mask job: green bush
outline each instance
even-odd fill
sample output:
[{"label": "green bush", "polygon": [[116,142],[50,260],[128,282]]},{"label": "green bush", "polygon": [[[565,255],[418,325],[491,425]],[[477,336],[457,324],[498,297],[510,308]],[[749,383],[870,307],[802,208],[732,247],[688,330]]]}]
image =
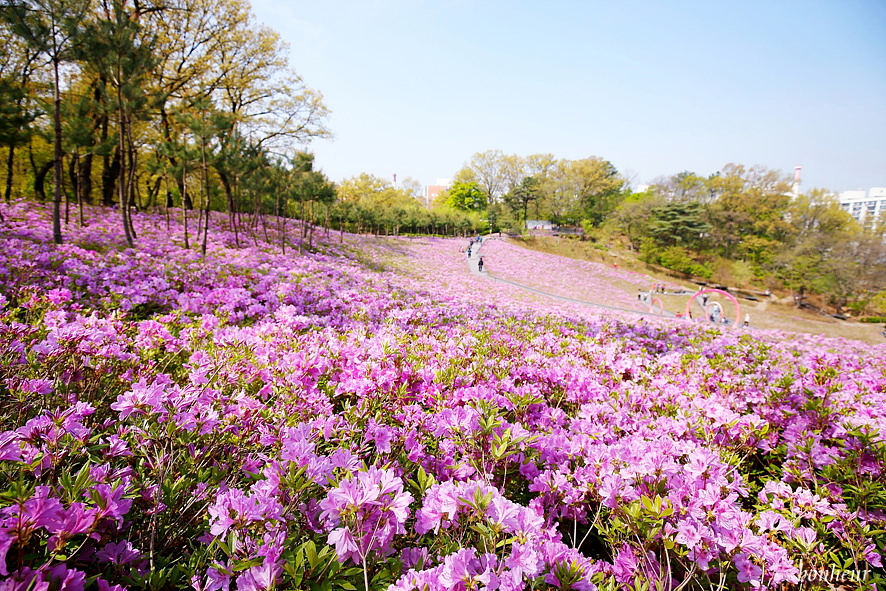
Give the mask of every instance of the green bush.
[{"label": "green bush", "polygon": [[641,240],[639,252],[639,257],[642,261],[653,264],[660,264],[661,252],[659,248],[651,238],[647,237]]},{"label": "green bush", "polygon": [[684,273],[708,279],[712,276],[713,270],[709,264],[703,264],[698,262],[692,258],[685,247],[673,246],[665,249],[659,256],[659,264],[667,268]]},{"label": "green bush", "polygon": [[874,314],[881,317],[886,316],[886,289],[879,292],[866,302],[867,312]]}]

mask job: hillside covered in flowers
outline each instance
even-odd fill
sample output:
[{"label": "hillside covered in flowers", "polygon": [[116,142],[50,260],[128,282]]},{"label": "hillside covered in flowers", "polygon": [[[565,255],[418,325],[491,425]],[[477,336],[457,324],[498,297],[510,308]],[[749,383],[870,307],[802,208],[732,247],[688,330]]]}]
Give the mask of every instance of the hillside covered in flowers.
[{"label": "hillside covered in flowers", "polygon": [[[100,208],[89,210],[85,227],[67,226],[64,245],[53,245],[49,211],[30,202],[5,207],[0,248],[0,589],[111,590],[129,589],[263,590],[268,589],[601,589],[795,589],[836,584],[871,589],[882,579],[886,518],[886,346],[760,331],[754,333],[550,300],[470,272],[461,253],[465,240],[433,238],[381,239],[316,231],[312,252],[293,244],[282,254],[273,223],[238,248],[218,217],[209,228],[207,255],[183,248],[180,225],[158,214],[135,214],[136,248],[128,248],[115,216]],[[489,271],[551,290],[570,290],[572,272],[595,273],[563,263],[527,270],[515,248],[489,243]],[[631,310],[634,293],[612,295]]]}]

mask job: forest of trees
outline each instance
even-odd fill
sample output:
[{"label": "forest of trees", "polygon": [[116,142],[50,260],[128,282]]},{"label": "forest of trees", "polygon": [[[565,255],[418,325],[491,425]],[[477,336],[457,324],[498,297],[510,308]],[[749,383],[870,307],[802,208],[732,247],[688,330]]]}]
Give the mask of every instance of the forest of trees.
[{"label": "forest of trees", "polygon": [[[4,201],[24,197],[53,202],[54,241],[63,243],[62,220],[70,222],[71,210],[94,204],[118,207],[129,245],[138,238],[130,216],[133,208],[173,208],[185,218],[185,246],[206,249],[206,213],[225,210],[236,236],[256,230],[263,215],[275,214],[356,231],[461,233],[478,229],[476,218],[458,211],[431,213],[410,197],[376,207],[373,198],[335,190],[305,150],[311,140],[331,136],[326,124],[328,113],[320,93],[308,87],[287,62],[287,48],[276,32],[256,23],[246,0],[166,0],[154,3],[135,0],[2,0],[0,7],[0,39],[5,50],[0,62],[0,133]],[[189,216],[193,220],[191,237],[187,232]]]},{"label": "forest of trees", "polygon": [[867,219],[862,226],[840,206],[837,195],[818,188],[794,196],[790,178],[775,170],[731,164],[709,177],[687,172],[659,179],[639,193],[632,190],[630,179],[620,174],[610,162],[597,157],[575,160],[558,159],[549,153],[523,157],[494,150],[475,154],[457,173],[452,188],[439,196],[439,202],[454,208],[478,212],[494,226],[522,228],[526,219],[548,220],[557,225],[582,227],[588,237],[607,242],[623,242],[645,261],[703,279],[727,280],[734,285],[791,290],[801,298],[807,294],[818,294],[840,314],[846,308],[859,312],[886,314],[886,219]]},{"label": "forest of trees", "polygon": [[789,178],[776,171],[757,166],[749,168],[729,163],[720,171],[705,178],[687,171],[659,180],[645,192],[631,195],[614,213],[611,224],[623,231],[644,259],[674,268],[688,264],[682,270],[709,277],[712,270],[726,268],[735,281],[746,284],[754,282],[773,288],[787,288],[802,298],[807,293],[819,294],[840,315],[848,307],[856,312],[882,313],[886,308],[886,219],[866,219],[863,226],[840,206],[837,195],[820,188],[793,195]]},{"label": "forest of trees", "polygon": [[298,218],[314,226],[369,233],[461,235],[496,229],[522,231],[528,218],[583,229],[589,237],[623,241],[646,261],[703,278],[725,273],[738,283],[822,294],[835,308],[886,309],[885,222],[876,219],[862,227],[840,208],[833,193],[817,189],[793,197],[788,179],[776,170],[730,164],[709,177],[685,172],[661,179],[641,192],[607,160],[594,156],[577,160],[557,159],[553,154],[509,155],[495,149],[475,154],[455,176],[455,182],[430,208],[424,203],[421,184],[409,178],[396,185],[366,173],[334,185],[317,168],[307,148],[312,140],[331,136],[321,93],[309,88],[288,62],[286,45],[276,32],[255,22],[247,0],[0,0],[0,151],[4,199],[27,198],[52,202],[54,241],[64,242],[63,223],[76,223],[84,205],[116,206],[130,246],[138,240],[131,213],[134,209],[164,208],[185,220],[184,246],[206,250],[209,211],[225,212],[238,241],[264,225],[264,215]]}]

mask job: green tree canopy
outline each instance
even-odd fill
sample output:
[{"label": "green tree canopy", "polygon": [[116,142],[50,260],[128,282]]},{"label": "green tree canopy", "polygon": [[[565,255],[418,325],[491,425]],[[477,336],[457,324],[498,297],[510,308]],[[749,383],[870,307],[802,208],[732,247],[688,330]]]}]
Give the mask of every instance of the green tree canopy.
[{"label": "green tree canopy", "polygon": [[651,218],[647,227],[652,238],[659,246],[677,246],[692,247],[698,244],[705,234],[710,230],[710,226],[704,219],[705,215],[704,208],[701,203],[690,201],[671,201],[651,210]]},{"label": "green tree canopy", "polygon": [[464,211],[480,211],[485,210],[488,204],[486,196],[475,181],[455,181],[450,188],[445,191],[443,202],[447,205],[456,209]]},{"label": "green tree canopy", "polygon": [[340,198],[345,201],[349,201],[363,206],[379,208],[388,207],[421,207],[421,205],[408,190],[404,190],[396,187],[389,181],[367,173],[361,173],[360,175],[347,179],[340,183],[337,190]]},{"label": "green tree canopy", "polygon": [[523,179],[520,184],[509,191],[503,198],[506,203],[513,213],[514,217],[519,217],[524,223],[524,227],[527,219],[529,203],[536,201],[540,198],[541,192],[541,184],[539,180],[531,175]]}]

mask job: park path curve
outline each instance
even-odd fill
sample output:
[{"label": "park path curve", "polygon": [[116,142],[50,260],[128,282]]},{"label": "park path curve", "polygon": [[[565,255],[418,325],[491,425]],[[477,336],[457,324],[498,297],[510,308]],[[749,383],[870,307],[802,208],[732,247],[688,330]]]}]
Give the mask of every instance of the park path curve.
[{"label": "park path curve", "polygon": [[474,274],[487,279],[511,285],[532,293],[558,300],[583,305],[631,313],[644,316],[667,317],[675,318],[672,312],[666,311],[662,314],[635,310],[595,303],[547,292],[490,274],[485,268],[481,273],[479,266],[482,247],[487,240],[502,239],[502,237],[485,236],[487,237],[479,237],[480,242],[472,245],[470,253],[466,260],[469,271]]}]

